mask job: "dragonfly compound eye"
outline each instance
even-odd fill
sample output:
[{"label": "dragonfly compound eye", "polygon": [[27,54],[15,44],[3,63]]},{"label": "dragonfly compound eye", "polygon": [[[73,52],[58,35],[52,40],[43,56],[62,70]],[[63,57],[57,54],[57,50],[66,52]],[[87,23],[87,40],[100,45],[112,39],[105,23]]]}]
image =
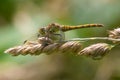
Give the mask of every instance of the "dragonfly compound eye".
[{"label": "dragonfly compound eye", "polygon": [[45,30],[46,32],[45,28],[40,28],[39,31],[40,35],[45,35]]}]

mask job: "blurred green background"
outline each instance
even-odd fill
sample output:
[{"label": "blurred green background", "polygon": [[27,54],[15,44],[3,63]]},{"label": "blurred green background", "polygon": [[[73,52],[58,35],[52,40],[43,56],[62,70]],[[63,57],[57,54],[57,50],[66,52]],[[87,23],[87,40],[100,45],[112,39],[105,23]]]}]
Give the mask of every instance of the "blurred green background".
[{"label": "blurred green background", "polygon": [[74,25],[92,23],[101,23],[105,25],[105,27],[103,28],[94,28],[75,30],[66,32],[66,39],[70,39],[80,37],[88,37],[103,36],[107,36],[107,30],[110,30],[119,27],[120,23],[120,0],[0,0],[0,80],[120,80],[120,50],[120,46],[115,47],[110,53],[110,54],[106,56],[101,60],[96,60],[98,61],[93,60],[90,58],[78,56],[74,56],[69,54],[66,55],[62,54],[54,54],[48,55],[42,54],[39,56],[29,56],[31,55],[24,56],[20,56],[14,57],[8,54],[4,54],[4,50],[5,50],[11,47],[23,44],[24,40],[34,40],[39,28],[47,25],[50,23],[55,22],[61,24]]}]

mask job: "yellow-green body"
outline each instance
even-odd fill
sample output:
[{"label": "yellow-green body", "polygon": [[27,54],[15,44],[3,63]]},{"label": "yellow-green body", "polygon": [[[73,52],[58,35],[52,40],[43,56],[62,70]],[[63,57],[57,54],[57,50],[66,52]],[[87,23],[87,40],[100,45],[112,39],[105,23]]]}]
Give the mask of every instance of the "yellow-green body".
[{"label": "yellow-green body", "polygon": [[60,25],[56,23],[51,23],[53,24],[50,24],[46,27],[40,28],[39,30],[39,34],[43,37],[48,37],[52,39],[53,40],[58,40],[59,41],[64,40],[64,32],[76,29],[86,28],[97,27],[102,27],[105,25],[101,24],[87,24],[74,26],[64,25]]}]

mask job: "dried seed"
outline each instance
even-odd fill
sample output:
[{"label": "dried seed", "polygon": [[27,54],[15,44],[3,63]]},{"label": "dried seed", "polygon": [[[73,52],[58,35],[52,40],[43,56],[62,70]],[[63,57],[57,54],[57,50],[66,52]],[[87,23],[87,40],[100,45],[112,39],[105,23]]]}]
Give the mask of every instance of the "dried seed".
[{"label": "dried seed", "polygon": [[47,46],[44,48],[43,48],[42,52],[47,54],[58,53],[59,51],[58,50],[61,45],[61,43],[53,43],[55,44],[51,44]]},{"label": "dried seed", "polygon": [[65,43],[59,48],[59,51],[62,53],[74,53],[78,52],[81,48],[81,46],[80,42],[76,41],[70,41]]},{"label": "dried seed", "polygon": [[120,39],[120,28],[119,28],[109,31],[109,37],[112,38],[116,39]]},{"label": "dried seed", "polygon": [[94,59],[100,59],[107,54],[108,54],[108,53],[112,48],[113,46],[110,45],[105,43],[96,43],[98,44],[94,44],[87,47],[82,50],[77,54],[80,55],[84,55],[90,57],[92,57]]}]

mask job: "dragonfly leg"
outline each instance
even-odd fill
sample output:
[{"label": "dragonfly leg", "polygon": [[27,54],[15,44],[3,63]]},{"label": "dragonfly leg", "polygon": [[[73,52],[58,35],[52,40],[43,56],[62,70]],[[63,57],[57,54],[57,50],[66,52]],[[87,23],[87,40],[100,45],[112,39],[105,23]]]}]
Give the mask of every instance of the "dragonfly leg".
[{"label": "dragonfly leg", "polygon": [[63,42],[65,40],[63,32],[62,34],[53,34],[53,35],[56,39],[58,42]]}]

